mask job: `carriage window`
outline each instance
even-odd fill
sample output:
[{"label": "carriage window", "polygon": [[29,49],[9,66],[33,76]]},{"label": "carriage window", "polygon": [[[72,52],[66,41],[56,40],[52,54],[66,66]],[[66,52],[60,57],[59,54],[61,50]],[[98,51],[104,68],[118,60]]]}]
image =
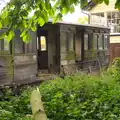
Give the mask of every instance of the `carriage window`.
[{"label": "carriage window", "polygon": [[47,50],[46,37],[45,36],[41,36],[40,39],[40,45],[41,51],[46,51]]},{"label": "carriage window", "polygon": [[93,49],[93,34],[91,32],[89,35],[88,48],[89,50]]},{"label": "carriage window", "polygon": [[68,32],[68,48],[66,48],[70,51],[73,51],[74,49],[74,34],[70,32],[69,34]]},{"label": "carriage window", "polygon": [[8,41],[4,39],[4,51],[9,51],[9,48],[10,46]]},{"label": "carriage window", "polygon": [[19,38],[17,39],[15,39],[15,53],[23,53],[23,44],[24,44],[22,40]]},{"label": "carriage window", "polygon": [[31,41],[27,44],[25,44],[25,53],[33,53],[32,48],[32,41]]},{"label": "carriage window", "polygon": [[25,44],[25,53],[36,53],[36,41],[37,37],[36,39],[36,33],[31,31],[30,30],[30,35],[31,39],[29,43],[27,44]]},{"label": "carriage window", "polygon": [[88,34],[84,34],[84,50],[88,50]]},{"label": "carriage window", "polygon": [[0,52],[2,49],[2,40],[0,40]]},{"label": "carriage window", "polygon": [[[10,52],[10,41],[9,43],[7,39],[6,41],[5,37],[4,39],[0,40],[0,51],[7,51],[4,53],[9,54]],[[3,33],[3,31],[0,31],[0,35],[4,34]]]},{"label": "carriage window", "polygon": [[23,49],[24,51],[23,46],[24,44],[21,38],[20,37],[20,31],[19,30],[17,31],[16,29],[15,35],[16,33],[14,41],[15,47],[14,45],[15,53],[23,53]]},{"label": "carriage window", "polygon": [[103,37],[104,36],[100,35],[98,37],[98,49],[101,50],[103,49]]},{"label": "carriage window", "polygon": [[61,41],[61,52],[65,52],[66,51],[68,46],[67,41],[67,32],[61,32],[61,37],[60,35],[61,39],[60,37]]},{"label": "carriage window", "polygon": [[93,37],[94,49],[95,50],[99,49],[98,48],[98,38],[97,34],[94,34]]},{"label": "carriage window", "polygon": [[108,49],[108,36],[106,35],[104,35],[104,49]]},{"label": "carriage window", "polygon": [[10,52],[10,42],[9,42],[6,40],[0,40],[0,51],[6,51],[6,54],[9,54]]}]

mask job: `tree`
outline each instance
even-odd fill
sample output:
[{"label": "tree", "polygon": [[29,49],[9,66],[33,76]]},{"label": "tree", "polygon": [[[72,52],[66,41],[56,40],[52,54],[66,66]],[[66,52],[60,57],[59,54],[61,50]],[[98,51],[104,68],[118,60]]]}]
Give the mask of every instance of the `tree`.
[{"label": "tree", "polygon": [[78,19],[78,23],[83,24],[88,24],[88,17],[87,16],[83,16]]},{"label": "tree", "polygon": [[[28,42],[30,36],[29,36],[28,32],[29,30],[36,31],[37,26],[35,25],[39,24],[41,26],[48,22],[49,18],[52,18],[54,24],[57,20],[61,20],[63,15],[64,15],[70,12],[74,12],[74,7],[79,4],[80,4],[81,9],[82,8],[88,4],[88,0],[10,0],[9,4],[8,2],[6,6],[6,7],[3,8],[0,14],[0,29],[4,27],[8,27],[7,31],[2,34],[0,38],[1,39],[5,37],[9,42],[15,35],[14,30],[16,29],[20,29],[21,33],[20,37],[22,38],[24,42]],[[104,2],[108,5],[109,4],[109,0],[92,0],[98,4]],[[120,9],[120,1],[118,0],[117,0],[115,6],[116,8]]]}]

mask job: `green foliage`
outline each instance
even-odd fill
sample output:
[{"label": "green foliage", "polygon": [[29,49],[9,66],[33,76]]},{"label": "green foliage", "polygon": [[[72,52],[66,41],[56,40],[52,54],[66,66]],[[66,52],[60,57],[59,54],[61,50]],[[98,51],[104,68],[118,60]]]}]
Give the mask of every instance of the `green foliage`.
[{"label": "green foliage", "polygon": [[[105,72],[102,77],[98,76],[92,76],[81,73],[77,73],[77,74],[71,76],[67,76],[63,79],[58,78],[55,80],[50,81],[42,83],[39,88],[42,96],[42,101],[44,102],[44,106],[47,116],[50,120],[119,120],[120,118],[120,86],[119,82],[114,79],[113,78],[108,72]],[[30,99],[30,95],[31,91],[35,88],[31,88],[29,87],[20,91],[21,95],[13,95],[10,89],[4,90],[0,95],[0,120],[32,120],[32,118],[27,116],[33,113],[31,112]]]},{"label": "green foliage", "polygon": [[[24,36],[21,35],[22,38],[24,42],[29,42],[29,34],[28,30],[30,30],[35,31],[37,27],[37,24],[41,26],[48,22],[49,18],[52,18],[54,24],[57,20],[61,20],[63,15],[64,15],[70,12],[70,13],[74,12],[74,9],[76,5],[80,5],[81,9],[82,8],[88,4],[88,0],[10,0],[6,7],[3,8],[0,14],[0,29],[3,27],[7,27],[8,29],[8,31],[2,36],[7,36],[9,42],[14,37],[14,33],[13,31],[20,28],[21,34],[24,34]],[[103,2],[108,5],[109,4],[109,0],[91,0],[97,4],[99,4]],[[118,0],[117,0],[115,6],[116,10],[120,8],[120,1]]]},{"label": "green foliage", "polygon": [[63,120],[92,120],[90,119],[97,120],[115,120],[120,119],[120,108],[119,104],[120,96],[119,94],[120,90],[120,85],[115,81],[114,81],[110,75],[106,75],[102,77],[99,77],[91,76],[83,74],[79,75],[71,76],[72,77],[67,77],[63,80],[64,79],[59,79],[45,83],[44,83],[40,86],[40,90],[42,94],[42,101],[44,101],[45,111],[46,109],[47,117],[51,120],[58,120],[56,119]]},{"label": "green foliage", "polygon": [[108,70],[108,72],[112,75],[113,79],[120,81],[120,57],[118,57],[114,59],[112,63],[112,65]]},{"label": "green foliage", "polygon": [[12,91],[12,89],[6,88],[2,90],[0,90],[0,120],[33,120],[30,118],[32,117],[28,115],[31,114],[31,107],[29,103],[30,101],[30,95],[32,90],[30,89],[32,88],[27,88],[27,90],[23,89],[25,90],[21,90],[21,95],[14,95]]}]

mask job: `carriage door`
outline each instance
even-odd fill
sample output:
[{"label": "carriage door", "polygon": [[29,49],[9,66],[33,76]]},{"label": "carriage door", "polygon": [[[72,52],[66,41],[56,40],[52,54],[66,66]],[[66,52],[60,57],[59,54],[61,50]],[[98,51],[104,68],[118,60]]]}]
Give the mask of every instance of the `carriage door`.
[{"label": "carriage door", "polygon": [[38,33],[37,45],[38,51],[38,67],[39,71],[41,69],[48,69],[48,39],[47,41],[48,32],[47,31],[39,30]]}]

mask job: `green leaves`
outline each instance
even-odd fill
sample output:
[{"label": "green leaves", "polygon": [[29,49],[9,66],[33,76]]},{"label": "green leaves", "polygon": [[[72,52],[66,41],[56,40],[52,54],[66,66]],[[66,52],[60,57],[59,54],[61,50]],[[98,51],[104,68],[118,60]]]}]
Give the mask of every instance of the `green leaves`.
[{"label": "green leaves", "polygon": [[24,30],[21,34],[20,36],[23,40],[25,43],[29,43],[30,42],[32,38],[31,39],[30,31],[26,30]]},{"label": "green leaves", "polygon": [[0,30],[2,28],[2,24],[0,20]]},{"label": "green leaves", "polygon": [[5,36],[5,39],[9,41],[10,42],[15,35],[14,31],[10,30],[10,32],[9,30]]},{"label": "green leaves", "polygon": [[[113,80],[111,75],[109,75],[109,77],[106,75],[102,77],[90,76],[91,75],[81,74],[79,72],[77,76],[77,74],[73,76],[69,76],[62,80],[58,78],[57,79],[40,85],[40,91],[42,94],[42,99],[44,102],[45,110],[49,119],[56,120],[60,118],[62,119],[60,120],[72,120],[70,119],[79,120],[91,120],[89,119],[100,120],[119,119],[119,115],[120,113],[119,108],[119,104],[120,94],[119,96],[120,88],[120,84]],[[108,81],[107,83],[104,81]],[[112,79],[112,81],[109,80]]]},{"label": "green leaves", "polygon": [[115,9],[119,9],[120,11],[120,1],[118,0],[117,0],[115,4]]},{"label": "green leaves", "polygon": [[109,5],[109,0],[104,0],[105,4],[108,5]]},{"label": "green leaves", "polygon": [[41,17],[38,17],[38,23],[41,27],[45,24],[45,20]]},{"label": "green leaves", "polygon": [[81,0],[80,3],[80,7],[82,8],[86,6],[87,6],[88,2],[87,0]]}]

